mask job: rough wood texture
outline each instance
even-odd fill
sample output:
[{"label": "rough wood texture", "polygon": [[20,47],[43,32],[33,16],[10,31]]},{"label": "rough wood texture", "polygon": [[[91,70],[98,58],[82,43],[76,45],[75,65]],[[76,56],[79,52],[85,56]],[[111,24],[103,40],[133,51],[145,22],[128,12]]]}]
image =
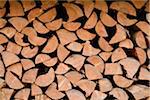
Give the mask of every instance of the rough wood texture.
[{"label": "rough wood texture", "polygon": [[150,79],[150,5],[150,0],[0,0],[0,100],[150,100],[150,87],[149,83]]}]

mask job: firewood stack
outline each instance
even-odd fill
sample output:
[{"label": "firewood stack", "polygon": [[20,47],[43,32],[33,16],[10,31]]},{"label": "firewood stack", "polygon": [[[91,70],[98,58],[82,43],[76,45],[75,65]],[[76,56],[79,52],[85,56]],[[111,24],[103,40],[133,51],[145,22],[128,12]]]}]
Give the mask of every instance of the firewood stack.
[{"label": "firewood stack", "polygon": [[149,85],[150,77],[150,9],[150,0],[131,0],[127,1],[123,0],[118,1],[90,0],[65,0],[67,1],[57,0],[8,0],[10,1],[2,0],[0,2],[0,100],[150,100],[150,89]]}]

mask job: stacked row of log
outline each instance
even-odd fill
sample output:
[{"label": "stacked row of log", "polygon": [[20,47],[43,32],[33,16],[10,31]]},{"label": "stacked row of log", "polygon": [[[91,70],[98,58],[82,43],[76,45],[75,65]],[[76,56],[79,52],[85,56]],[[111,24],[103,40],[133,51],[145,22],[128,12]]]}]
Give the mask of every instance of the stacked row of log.
[{"label": "stacked row of log", "polygon": [[88,0],[69,0],[65,1],[49,0],[42,0],[38,1],[28,0],[30,1],[22,0],[21,1],[15,0],[5,1],[7,0],[1,0],[0,3],[0,100],[79,100],[150,100],[150,89],[149,85],[150,77],[150,66],[149,62],[150,56],[150,7],[149,9],[150,4],[149,0],[114,1],[94,0],[96,1]]}]

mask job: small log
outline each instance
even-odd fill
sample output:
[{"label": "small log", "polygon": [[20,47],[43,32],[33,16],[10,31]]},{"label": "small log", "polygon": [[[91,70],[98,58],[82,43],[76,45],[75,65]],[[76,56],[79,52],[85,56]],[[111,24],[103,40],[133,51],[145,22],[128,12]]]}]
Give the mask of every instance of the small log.
[{"label": "small log", "polygon": [[141,66],[139,74],[138,79],[143,80],[150,80],[150,73],[146,68],[142,67]]},{"label": "small log", "polygon": [[75,20],[83,16],[83,13],[80,7],[72,3],[63,3],[63,8],[64,6],[67,12],[67,14],[69,18],[67,22],[70,22]]},{"label": "small log", "polygon": [[18,33],[19,32],[15,33],[14,39],[17,44],[21,46],[28,46],[29,44],[30,43],[25,43],[23,40],[24,34]]},{"label": "small log", "polygon": [[134,16],[136,16],[136,9],[128,2],[123,1],[119,2],[115,2],[111,3],[110,8],[111,9],[113,9],[124,13],[127,14]]},{"label": "small log", "polygon": [[113,18],[106,13],[105,12],[101,12],[100,14],[100,18],[103,24],[108,27],[112,27],[116,25],[117,23]]},{"label": "small log", "polygon": [[39,8],[35,8],[31,10],[30,11],[27,16],[29,22],[33,22],[31,21],[35,20],[36,17],[40,16],[43,12],[43,10]]},{"label": "small log", "polygon": [[104,0],[100,1],[99,0],[95,0],[95,8],[104,12],[108,13],[108,8],[107,4]]},{"label": "small log", "polygon": [[6,100],[10,100],[11,97],[14,92],[14,90],[12,89],[7,88],[3,88],[2,87],[1,92],[4,93],[4,96]]},{"label": "small log", "polygon": [[141,9],[145,4],[147,0],[144,1],[132,0],[131,1],[133,4],[137,9]]},{"label": "small log", "polygon": [[[109,82],[111,81],[106,78],[103,78],[98,81],[100,91],[102,92],[106,92],[111,91],[113,87],[111,82]],[[106,86],[106,84],[107,84],[107,85]]]},{"label": "small log", "polygon": [[27,70],[33,67],[35,67],[35,65],[32,60],[28,59],[21,59],[21,63],[23,67],[24,70]]},{"label": "small log", "polygon": [[91,96],[90,100],[104,100],[107,96],[108,95],[100,91],[96,90],[94,90]]},{"label": "small log", "polygon": [[30,93],[30,89],[29,88],[26,88],[22,89],[16,93],[14,97],[15,99],[19,99],[28,100]]},{"label": "small log", "polygon": [[44,23],[52,21],[56,16],[57,15],[56,8],[53,8],[49,10],[38,17],[39,20]]},{"label": "small log", "polygon": [[113,52],[102,52],[100,53],[99,54],[99,55],[105,62],[111,57],[112,53]]},{"label": "small log", "polygon": [[46,38],[40,37],[34,35],[32,36],[28,36],[28,41],[35,46],[40,46],[44,44],[47,40]]},{"label": "small log", "polygon": [[58,90],[61,91],[67,91],[73,88],[72,87],[72,86],[70,82],[65,76],[61,75],[57,75],[56,77],[57,77],[58,86]]},{"label": "small log", "polygon": [[57,4],[57,0],[45,0],[47,1],[43,0],[40,0],[42,4],[41,7],[43,10],[47,10],[47,9],[52,7],[56,5]]},{"label": "small log", "polygon": [[100,37],[98,41],[99,47],[104,51],[105,51],[109,52],[113,50],[113,47],[110,45],[109,44],[104,38]]},{"label": "small log", "polygon": [[14,1],[9,1],[10,8],[9,9],[10,13],[7,15],[11,17],[16,16],[24,16],[25,14],[23,10],[23,8],[21,4],[17,1],[16,0]]},{"label": "small log", "polygon": [[9,39],[13,37],[15,35],[16,31],[13,27],[5,27],[1,29],[0,28],[0,32],[6,35]]},{"label": "small log", "polygon": [[85,59],[85,57],[81,55],[77,54],[72,54],[74,55],[69,56],[65,61],[64,63],[72,65],[78,72],[82,67],[84,63]]},{"label": "small log", "polygon": [[41,34],[45,34],[49,32],[50,31],[46,28],[47,27],[43,25],[45,24],[43,24],[39,21],[38,20],[34,20],[33,22],[33,26],[36,31]]},{"label": "small log", "polygon": [[54,69],[52,68],[50,68],[48,72],[45,74],[39,75],[35,81],[35,84],[41,87],[45,87],[49,85],[54,81],[55,77]]},{"label": "small log", "polygon": [[22,75],[22,71],[23,73],[22,68],[22,67],[21,63],[18,63],[14,64],[8,67],[7,70],[8,71],[10,71],[14,73],[21,79]]},{"label": "small log", "polygon": [[83,27],[85,29],[90,29],[94,28],[97,22],[98,18],[96,13],[94,11],[91,16],[90,16],[86,22]]},{"label": "small log", "polygon": [[94,9],[94,3],[91,1],[86,1],[83,3],[84,13],[87,18],[89,18],[89,17]]},{"label": "small log", "polygon": [[83,79],[83,75],[76,71],[70,71],[65,74],[65,75],[70,82],[74,85],[78,85],[77,84],[81,79],[82,77]]},{"label": "small log", "polygon": [[24,73],[22,78],[22,82],[27,83],[34,83],[36,79],[38,71],[38,69],[36,68],[32,69],[30,69]]},{"label": "small log", "polygon": [[86,56],[90,56],[97,55],[101,50],[93,47],[90,43],[90,41],[86,41],[83,45],[83,48],[82,55]]},{"label": "small log", "polygon": [[92,81],[85,79],[80,80],[77,84],[77,86],[83,90],[83,92],[84,90],[86,94],[84,95],[87,97],[91,95],[94,90],[96,86],[96,83]]},{"label": "small log", "polygon": [[123,47],[129,49],[133,49],[133,45],[134,46],[131,40],[130,39],[126,39],[124,40],[119,43],[119,47]]},{"label": "small log", "polygon": [[117,15],[117,19],[120,24],[124,26],[130,26],[136,23],[138,21],[135,19],[131,19],[127,18],[127,15],[122,12],[118,12]]},{"label": "small log", "polygon": [[35,84],[32,84],[31,87],[31,96],[34,96],[39,95],[43,93],[40,87]]},{"label": "small log", "polygon": [[9,19],[8,22],[13,25],[15,29],[19,32],[21,32],[23,28],[24,28],[29,24],[28,20],[22,17],[13,17]]},{"label": "small log", "polygon": [[14,75],[9,71],[7,71],[5,75],[5,81],[10,88],[15,89],[20,89],[24,87],[23,83]]},{"label": "small log", "polygon": [[67,43],[74,42],[76,39],[77,41],[77,36],[72,32],[70,32],[64,29],[58,29],[60,30],[56,31],[57,34],[61,44],[64,45],[69,44]]},{"label": "small log", "polygon": [[69,66],[63,63],[59,63],[59,65],[58,65],[56,70],[55,73],[58,74],[64,74],[66,73],[71,69],[68,67]]},{"label": "small log", "polygon": [[139,60],[139,61],[141,65],[145,63],[146,61],[147,55],[146,57],[146,52],[142,49],[138,47],[135,47],[135,51]]},{"label": "small log", "polygon": [[125,52],[122,48],[118,48],[116,49],[112,52],[111,61],[114,62],[115,62],[122,59],[126,58],[127,56]]},{"label": "small log", "polygon": [[84,66],[85,70],[85,74],[89,81],[90,80],[94,80],[101,79],[103,77],[101,73],[100,74],[99,70],[96,69],[96,67],[89,64],[85,64]]},{"label": "small log", "polygon": [[100,72],[103,73],[104,69],[104,61],[98,56],[91,56],[86,59],[86,60],[93,65],[94,65],[95,69]]},{"label": "small log", "polygon": [[101,21],[102,20],[99,20],[96,25],[95,28],[96,33],[100,36],[103,37],[108,37],[107,31],[106,30],[104,26]]},{"label": "small log", "polygon": [[123,89],[119,88],[113,88],[112,91],[109,92],[110,95],[112,95],[119,100],[128,100],[129,98],[129,97],[125,91]]},{"label": "small log", "polygon": [[145,99],[143,98],[149,97],[149,91],[150,91],[149,87],[148,87],[144,85],[138,84],[134,85],[133,85],[127,89],[131,94],[132,92],[132,94],[136,100]]},{"label": "small log", "polygon": [[24,29],[20,32],[23,34],[24,34],[29,37],[37,36],[37,34],[36,30],[32,27],[27,27],[23,28]]},{"label": "small log", "polygon": [[120,64],[124,66],[122,67],[127,71],[127,75],[125,75],[129,78],[133,78],[134,74],[135,75],[139,68],[140,64],[137,60],[131,57],[128,57],[119,61]]},{"label": "small log", "polygon": [[80,43],[76,42],[71,42],[71,43],[67,45],[67,48],[72,51],[78,52],[82,52],[81,51],[83,47],[84,46]]},{"label": "small log", "polygon": [[33,58],[38,52],[39,47],[38,49],[38,47],[30,48],[28,45],[27,47],[23,47],[22,52],[21,50],[21,55],[26,58]]},{"label": "small log", "polygon": [[0,34],[0,44],[3,44],[8,42],[8,41],[7,37],[2,34]]},{"label": "small log", "polygon": [[76,98],[77,96],[79,100],[86,100],[85,95],[84,97],[83,93],[78,90],[74,89],[72,89],[66,92],[67,96],[69,99],[70,100],[76,100]]},{"label": "small log", "polygon": [[116,85],[122,88],[126,88],[132,85],[133,81],[133,80],[128,79],[120,75],[115,75],[114,74],[113,79]]},{"label": "small log", "polygon": [[54,57],[42,63],[46,66],[49,67],[55,66],[54,65],[58,62],[58,58],[56,57]]},{"label": "small log", "polygon": [[63,27],[68,30],[70,31],[74,31],[78,30],[81,25],[81,23],[77,22],[63,22]]},{"label": "small log", "polygon": [[144,35],[141,31],[137,31],[139,32],[136,32],[135,37],[136,44],[140,47],[144,49],[147,48],[146,41]]},{"label": "small log", "polygon": [[54,20],[51,22],[49,22],[44,25],[48,28],[46,29],[49,29],[51,31],[55,31],[59,29],[60,29],[61,25],[62,27],[62,22],[63,22],[62,18]]},{"label": "small log", "polygon": [[[57,49],[58,45],[58,40],[56,36],[54,35],[50,38],[49,39],[46,45],[43,49],[42,52],[45,53],[51,53],[55,51]],[[51,45],[52,44],[54,45]]]},{"label": "small log", "polygon": [[15,54],[20,54],[22,47],[12,42],[8,42],[7,46],[6,51],[11,52]]},{"label": "small log", "polygon": [[113,36],[109,42],[109,44],[114,44],[122,41],[126,39],[127,36],[126,33],[125,29],[120,25],[118,24],[116,24],[116,32],[114,36]]},{"label": "small log", "polygon": [[35,64],[37,64],[42,63],[51,59],[51,57],[49,55],[45,54],[41,54],[43,53],[39,54],[35,57]]},{"label": "small log", "polygon": [[106,75],[110,75],[123,74],[121,67],[121,65],[117,63],[105,63],[105,70],[104,74]]},{"label": "small log", "polygon": [[16,54],[9,52],[5,51],[1,53],[3,59],[4,65],[5,63],[5,67],[9,67],[8,66],[18,62],[20,61],[20,59]]},{"label": "small log", "polygon": [[136,23],[136,26],[148,36],[150,36],[150,31],[149,33],[150,27],[150,26],[147,22],[143,21],[138,21],[140,22]]},{"label": "small log", "polygon": [[57,54],[58,58],[62,63],[68,55],[69,55],[70,51],[66,49],[63,45],[60,44],[57,49]]},{"label": "small log", "polygon": [[86,41],[94,39],[96,35],[87,31],[88,30],[84,30],[82,27],[80,30],[79,28],[76,32],[77,35],[81,40]]},{"label": "small log", "polygon": [[22,2],[21,0],[24,10],[24,12],[28,11],[35,7],[36,5],[36,3],[35,2],[31,0],[32,1],[27,1],[23,0]]},{"label": "small log", "polygon": [[57,100],[62,98],[66,95],[65,94],[57,90],[56,87],[52,86],[54,85],[52,83],[48,88],[45,93],[47,95],[51,98],[53,99],[57,99]]}]

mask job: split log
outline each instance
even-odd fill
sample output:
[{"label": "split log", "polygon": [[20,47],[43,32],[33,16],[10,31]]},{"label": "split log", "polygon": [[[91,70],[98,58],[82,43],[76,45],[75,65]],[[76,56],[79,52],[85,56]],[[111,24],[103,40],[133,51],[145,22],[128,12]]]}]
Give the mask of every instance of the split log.
[{"label": "split log", "polygon": [[55,73],[58,74],[64,74],[66,73],[71,69],[68,67],[69,66],[63,63],[59,63],[59,65],[58,65],[56,70]]},{"label": "split log", "polygon": [[80,30],[79,28],[76,32],[77,35],[81,40],[86,41],[94,39],[96,35],[92,33],[88,32],[88,31],[81,28]]},{"label": "split log", "polygon": [[48,28],[46,29],[49,29],[51,31],[55,31],[59,29],[60,29],[60,28],[62,25],[62,18],[54,20],[51,22],[49,22],[44,25]]},{"label": "split log", "polygon": [[83,75],[76,71],[70,71],[65,74],[65,75],[73,85],[76,85],[81,79],[82,77],[83,79]]},{"label": "split log", "polygon": [[85,79],[81,79],[83,80],[80,80],[77,84],[78,87],[82,89],[82,90],[86,92],[86,95],[85,96],[87,97],[91,95],[91,94],[94,90],[96,86],[96,84],[92,81]]},{"label": "split log", "polygon": [[26,21],[28,20],[22,17],[13,17],[8,20],[9,22],[10,23],[11,23],[18,32],[21,32],[22,29],[26,27],[29,23],[30,22]]},{"label": "split log", "polygon": [[113,88],[113,90],[108,93],[111,95],[112,95],[116,98],[122,100],[128,100],[129,98],[129,97],[125,91],[123,89],[119,88]]},{"label": "split log", "polygon": [[140,64],[136,59],[129,57],[126,58],[119,61],[120,64],[124,66],[122,67],[127,71],[127,75],[125,75],[129,78],[133,78],[133,77],[136,73],[139,68]]},{"label": "split log", "polygon": [[66,92],[66,93],[69,99],[70,100],[77,100],[76,98],[77,96],[79,100],[86,100],[85,95],[84,97],[83,93],[78,90],[74,89],[72,89]]},{"label": "split log", "polygon": [[77,54],[72,54],[74,55],[69,56],[65,61],[66,64],[70,64],[71,65],[78,71],[80,70],[84,63],[85,59],[85,57],[81,55]]},{"label": "split log", "polygon": [[52,83],[48,88],[45,93],[47,95],[51,98],[54,99],[60,99],[64,97],[65,95],[65,94],[57,90],[55,86],[53,86],[57,84],[55,83],[56,84]]},{"label": "split log", "polygon": [[91,96],[90,100],[104,100],[107,96],[108,95],[100,91],[96,90],[94,90]]},{"label": "split log", "polygon": [[76,39],[77,41],[77,36],[72,32],[70,32],[64,29],[59,29],[61,30],[56,31],[57,34],[61,44],[64,45],[69,44],[67,43],[74,42]]},{"label": "split log", "polygon": [[[103,78],[98,81],[100,91],[102,92],[106,92],[111,91],[113,87],[109,79],[105,78]],[[107,84],[107,85],[106,86],[106,84]]]},{"label": "split log", "polygon": [[105,70],[104,74],[106,75],[110,75],[123,74],[121,67],[121,65],[117,63],[105,63]]},{"label": "split log", "polygon": [[96,67],[89,64],[85,64],[84,66],[85,70],[85,74],[88,79],[90,80],[94,80],[101,79],[103,77],[101,73],[100,74],[99,70],[96,69]]},{"label": "split log", "polygon": [[48,72],[45,74],[40,75],[36,78],[35,83],[37,85],[41,87],[45,87],[51,84],[54,80],[55,76],[54,69],[52,68],[50,68]]},{"label": "split log", "polygon": [[78,30],[81,25],[81,23],[77,22],[63,22],[63,27],[68,30],[70,31],[74,31]]},{"label": "split log", "polygon": [[43,14],[38,17],[39,20],[44,23],[52,21],[56,16],[57,15],[56,8],[53,8],[49,10]]},{"label": "split log", "polygon": [[83,12],[82,12],[81,8],[80,8],[76,5],[72,3],[64,3],[63,5],[66,9],[67,13],[69,17],[68,22],[70,22],[75,20],[83,16]]}]

